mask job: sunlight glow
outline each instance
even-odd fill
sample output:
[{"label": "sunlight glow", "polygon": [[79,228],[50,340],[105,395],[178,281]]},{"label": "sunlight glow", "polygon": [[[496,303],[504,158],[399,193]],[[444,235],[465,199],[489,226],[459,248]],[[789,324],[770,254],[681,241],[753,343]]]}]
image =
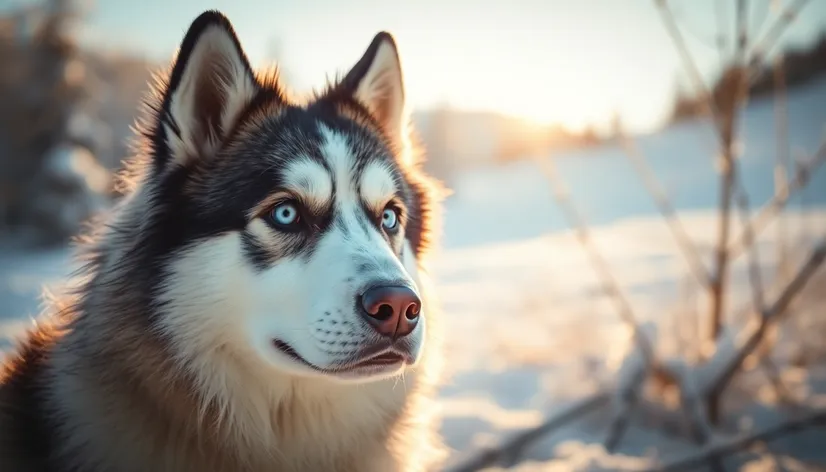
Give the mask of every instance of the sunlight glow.
[{"label": "sunlight glow", "polygon": [[[546,125],[556,124],[578,131],[589,125],[605,129],[617,112],[626,126],[637,131],[647,131],[663,124],[673,97],[674,71],[678,65],[652,8],[596,9],[577,3],[565,3],[563,8],[551,2],[493,3],[469,20],[472,5],[461,2],[437,9],[391,1],[389,6],[371,5],[370,15],[357,16],[347,11],[352,20],[345,25],[332,14],[317,20],[312,31],[287,25],[277,56],[299,88],[318,87],[333,70],[341,71],[352,65],[376,31],[389,30],[396,37],[402,58],[409,102],[414,109],[432,108],[445,103],[456,109],[496,112],[530,120]],[[337,31],[335,44],[314,31]],[[626,28],[633,28],[642,34],[629,36]],[[651,41],[651,35],[662,35],[662,41]]]},{"label": "sunlight glow", "polygon": [[[264,65],[276,60],[299,92],[324,85],[325,79],[352,66],[377,31],[389,31],[397,38],[405,71],[408,99],[413,109],[429,109],[445,103],[456,109],[499,112],[547,124],[555,123],[576,130],[587,125],[605,129],[617,112],[627,130],[644,133],[662,125],[671,109],[678,79],[684,81],[683,67],[652,2],[615,2],[608,0],[515,0],[491,2],[423,0],[352,1],[316,0],[216,0],[209,5],[228,14],[253,63]],[[85,41],[98,47],[133,50],[166,61],[191,20],[206,7],[200,0],[182,0],[174,4],[160,0],[137,2],[96,2],[84,31]],[[674,2],[680,24],[693,30],[685,39],[697,66],[708,81],[719,64],[718,50],[696,39],[700,35],[714,36],[714,2]],[[798,42],[819,32],[818,13],[812,10],[811,15],[803,15],[783,39]],[[164,10],[163,16],[147,13]]]}]

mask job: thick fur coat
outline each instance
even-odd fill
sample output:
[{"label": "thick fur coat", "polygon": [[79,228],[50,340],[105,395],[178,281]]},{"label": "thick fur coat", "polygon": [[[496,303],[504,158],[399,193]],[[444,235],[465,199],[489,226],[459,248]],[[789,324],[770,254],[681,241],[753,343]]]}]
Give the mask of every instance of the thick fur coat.
[{"label": "thick fur coat", "polygon": [[[210,10],[194,20],[168,73],[158,80],[138,129],[136,154],[122,178],[124,195],[112,212],[96,224],[80,244],[84,267],[72,292],[56,299],[0,367],[0,470],[20,472],[307,471],[391,472],[428,470],[443,457],[430,402],[438,372],[438,326],[423,261],[431,237],[438,192],[421,170],[410,145],[399,56],[393,38],[385,32],[377,35],[359,62],[343,78],[301,103],[285,94],[276,75],[254,73],[227,18]],[[396,283],[413,300],[398,322],[410,324],[404,333],[386,329],[386,321],[364,304],[364,292],[378,282]]]}]

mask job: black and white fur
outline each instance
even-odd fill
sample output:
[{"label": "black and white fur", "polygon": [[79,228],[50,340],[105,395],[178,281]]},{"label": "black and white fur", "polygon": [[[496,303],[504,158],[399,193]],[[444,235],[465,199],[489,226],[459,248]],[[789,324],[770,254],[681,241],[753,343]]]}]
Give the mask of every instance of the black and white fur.
[{"label": "black and white fur", "polygon": [[[75,293],[54,300],[49,311],[9,357],[0,371],[0,470],[74,472],[133,471],[423,471],[442,457],[438,439],[433,433],[429,400],[437,372],[438,334],[422,260],[433,233],[434,184],[420,171],[410,144],[401,67],[395,42],[387,32],[378,34],[355,66],[341,79],[303,103],[288,97],[275,75],[254,73],[227,18],[212,10],[197,17],[187,33],[169,73],[159,81],[139,128],[137,153],[123,179],[125,196],[107,220],[96,225],[83,245],[87,264]],[[413,332],[391,345],[358,315],[358,297],[368,287],[383,283],[405,285],[422,297],[421,315]],[[356,358],[390,347],[403,355],[401,362],[350,368]],[[299,223],[283,224],[295,210]]]}]

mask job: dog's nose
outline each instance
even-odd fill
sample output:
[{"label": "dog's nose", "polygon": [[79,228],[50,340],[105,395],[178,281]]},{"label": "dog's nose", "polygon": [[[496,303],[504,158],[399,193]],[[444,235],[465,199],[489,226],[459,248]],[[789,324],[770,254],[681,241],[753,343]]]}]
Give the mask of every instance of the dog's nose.
[{"label": "dog's nose", "polygon": [[362,315],[375,329],[381,335],[395,339],[408,335],[413,331],[418,321],[421,305],[420,299],[412,289],[404,286],[379,286],[367,290],[361,297]]}]

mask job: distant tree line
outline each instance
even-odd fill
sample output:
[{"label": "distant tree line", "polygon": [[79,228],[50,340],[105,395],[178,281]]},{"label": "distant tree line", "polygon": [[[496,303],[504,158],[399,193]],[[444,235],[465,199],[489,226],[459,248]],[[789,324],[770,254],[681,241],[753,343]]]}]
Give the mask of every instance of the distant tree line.
[{"label": "distant tree line", "polygon": [[[805,48],[790,48],[782,53],[782,65],[786,88],[792,88],[803,85],[816,78],[826,74],[826,33],[822,33],[817,41]],[[704,115],[706,111],[700,97],[680,90],[676,96],[671,116],[671,121],[676,122],[695,117]],[[757,98],[771,95],[775,89],[776,85],[774,73],[774,64],[768,63],[762,65],[760,72],[748,90],[750,97]],[[713,100],[718,107],[728,94],[729,86],[728,82],[733,74],[733,69],[725,69],[718,76],[710,90]]]}]

